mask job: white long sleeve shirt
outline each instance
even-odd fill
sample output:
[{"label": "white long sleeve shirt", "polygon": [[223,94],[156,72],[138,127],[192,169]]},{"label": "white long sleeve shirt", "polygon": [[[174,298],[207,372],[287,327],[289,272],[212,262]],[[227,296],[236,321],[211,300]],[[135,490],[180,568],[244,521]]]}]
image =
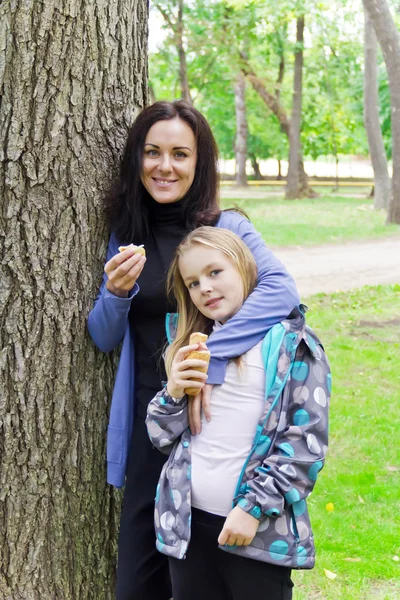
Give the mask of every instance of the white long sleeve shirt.
[{"label": "white long sleeve shirt", "polygon": [[[250,452],[258,423],[263,409],[265,390],[265,369],[262,361],[261,348],[262,341],[242,356],[242,361],[240,367],[233,361],[228,362],[224,384],[214,386],[211,397],[211,420],[209,424],[202,415],[202,432],[192,438],[191,446],[192,460],[192,506],[220,516],[227,516],[232,508],[232,502],[241,470]],[[217,323],[215,328],[221,326]]]}]

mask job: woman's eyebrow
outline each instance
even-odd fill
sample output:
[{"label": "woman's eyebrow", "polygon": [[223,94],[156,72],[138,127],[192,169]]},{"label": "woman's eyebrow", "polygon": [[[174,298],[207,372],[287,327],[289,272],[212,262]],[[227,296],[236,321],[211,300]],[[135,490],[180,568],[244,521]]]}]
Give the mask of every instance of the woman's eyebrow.
[{"label": "woman's eyebrow", "polygon": [[[193,150],[189,147],[183,146],[172,147],[173,150],[186,149],[190,151],[192,151]],[[161,147],[157,145],[149,142],[145,143],[145,146],[150,145],[154,147],[155,148],[159,149]]]}]

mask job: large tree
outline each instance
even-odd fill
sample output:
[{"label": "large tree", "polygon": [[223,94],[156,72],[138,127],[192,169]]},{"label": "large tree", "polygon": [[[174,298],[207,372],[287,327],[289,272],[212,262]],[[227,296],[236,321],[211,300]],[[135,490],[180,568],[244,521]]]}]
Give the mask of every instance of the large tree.
[{"label": "large tree", "polygon": [[370,17],[385,60],[388,74],[391,101],[392,149],[393,170],[392,185],[392,191],[388,214],[388,223],[400,223],[400,105],[400,36],[386,0],[363,0],[364,7]]},{"label": "large tree", "polygon": [[143,0],[106,1],[48,0],[41,2],[4,0],[0,7],[1,38],[0,83],[0,176],[2,260],[0,302],[0,491],[0,598],[10,600],[97,600],[113,598],[113,578],[118,498],[105,484],[105,434],[113,368],[113,360],[97,351],[86,333],[86,318],[101,279],[107,236],[100,197],[122,149],[128,128],[139,110],[147,101],[147,1]]}]

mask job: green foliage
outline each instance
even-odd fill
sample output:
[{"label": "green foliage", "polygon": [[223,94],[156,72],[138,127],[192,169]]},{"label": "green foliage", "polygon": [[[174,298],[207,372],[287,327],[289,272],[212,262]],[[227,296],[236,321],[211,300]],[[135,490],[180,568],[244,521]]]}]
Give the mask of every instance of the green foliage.
[{"label": "green foliage", "polygon": [[[204,113],[213,129],[223,158],[234,157],[235,123],[234,85],[237,74],[244,65],[243,57],[273,96],[279,94],[280,101],[289,117],[291,112],[295,42],[295,19],[300,14],[307,16],[304,54],[302,136],[303,154],[314,159],[323,155],[355,154],[368,155],[368,149],[363,120],[363,20],[360,16],[360,1],[352,0],[284,0],[278,3],[274,0],[232,0],[228,2],[208,0],[188,0],[184,6],[184,39],[190,89],[195,106]],[[248,83],[246,102],[249,136],[248,144],[249,154],[261,160],[272,156],[279,159],[287,157],[288,145],[286,136],[282,133],[277,119]],[[150,82],[157,98],[173,99],[179,95],[179,61],[173,33],[167,24],[167,35],[158,52],[150,55]],[[387,155],[391,154],[390,102],[385,68],[380,57],[380,95],[383,133]],[[174,23],[177,12],[176,0],[156,1]],[[282,59],[285,65],[282,81],[278,82]]]}]

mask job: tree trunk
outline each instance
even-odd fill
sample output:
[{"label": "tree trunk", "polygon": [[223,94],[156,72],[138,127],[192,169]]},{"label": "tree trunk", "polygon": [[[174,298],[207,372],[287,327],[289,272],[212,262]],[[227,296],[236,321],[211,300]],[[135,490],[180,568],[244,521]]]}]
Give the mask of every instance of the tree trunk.
[{"label": "tree trunk", "polygon": [[386,0],[363,0],[364,7],[368,12],[375,30],[378,41],[381,47],[387,68],[391,101],[392,150],[393,171],[392,184],[392,191],[388,213],[388,223],[400,223],[400,105],[400,37]]},{"label": "tree trunk", "polygon": [[367,10],[364,8],[365,27],[364,32],[364,118],[374,175],[374,205],[375,209],[387,208],[391,194],[391,183],[388,171],[387,162],[379,116],[378,76],[377,55],[377,41],[375,31]]},{"label": "tree trunk", "polygon": [[[170,8],[158,0],[153,0],[152,4],[159,10],[164,19],[174,36],[174,42],[178,53],[179,61],[179,81],[181,98],[192,104],[192,100],[188,81],[186,55],[183,42],[183,0],[178,0],[178,12],[174,20]],[[175,7],[175,3],[171,6]]]},{"label": "tree trunk", "polygon": [[304,24],[304,16],[297,19],[296,36],[296,44],[294,74],[293,101],[289,141],[289,164],[286,191],[286,199],[293,199],[301,196],[299,169],[301,156],[301,144],[300,140],[302,108],[302,87],[303,65]]},{"label": "tree trunk", "polygon": [[248,187],[246,171],[247,147],[247,140],[248,130],[246,116],[245,91],[245,79],[242,73],[240,72],[237,77],[235,88],[235,99],[236,121],[236,140],[235,145],[236,167],[236,182],[237,186],[244,187]]},{"label": "tree trunk", "polygon": [[260,170],[260,167],[259,163],[255,154],[249,154],[249,159],[250,157],[252,167],[254,172],[254,176],[255,180],[264,180],[264,178]]},{"label": "tree trunk", "polygon": [[278,171],[277,180],[281,180],[283,179],[282,170],[282,162],[279,158],[277,161],[278,165]]},{"label": "tree trunk", "polygon": [[[243,72],[255,91],[256,91],[267,106],[275,115],[279,121],[281,130],[290,140],[290,128],[291,126],[289,118],[284,108],[280,102],[280,99],[269,92],[261,80],[254,72],[243,54],[241,54],[241,64]],[[309,186],[308,177],[304,169],[304,165],[302,157],[301,146],[300,144],[299,159],[299,176],[301,195],[311,197],[316,197],[317,195],[315,191]]]},{"label": "tree trunk", "polygon": [[114,574],[119,497],[105,484],[105,434],[115,361],[96,350],[86,331],[86,319],[101,280],[107,237],[101,200],[106,178],[115,165],[137,110],[147,102],[147,1],[127,0],[123,3],[107,3],[103,1],[53,0],[34,2],[5,0],[0,7],[1,45],[0,76],[2,95],[0,110],[1,161],[0,166],[0,233],[3,244],[0,298],[0,487],[1,493],[0,528],[0,598],[7,600],[106,600],[114,598]]},{"label": "tree trunk", "polygon": [[183,43],[183,0],[179,0],[178,7],[178,17],[176,31],[176,43],[178,52],[179,60],[179,74],[181,94],[181,98],[192,104],[192,102],[188,80],[187,71],[186,54]]}]

